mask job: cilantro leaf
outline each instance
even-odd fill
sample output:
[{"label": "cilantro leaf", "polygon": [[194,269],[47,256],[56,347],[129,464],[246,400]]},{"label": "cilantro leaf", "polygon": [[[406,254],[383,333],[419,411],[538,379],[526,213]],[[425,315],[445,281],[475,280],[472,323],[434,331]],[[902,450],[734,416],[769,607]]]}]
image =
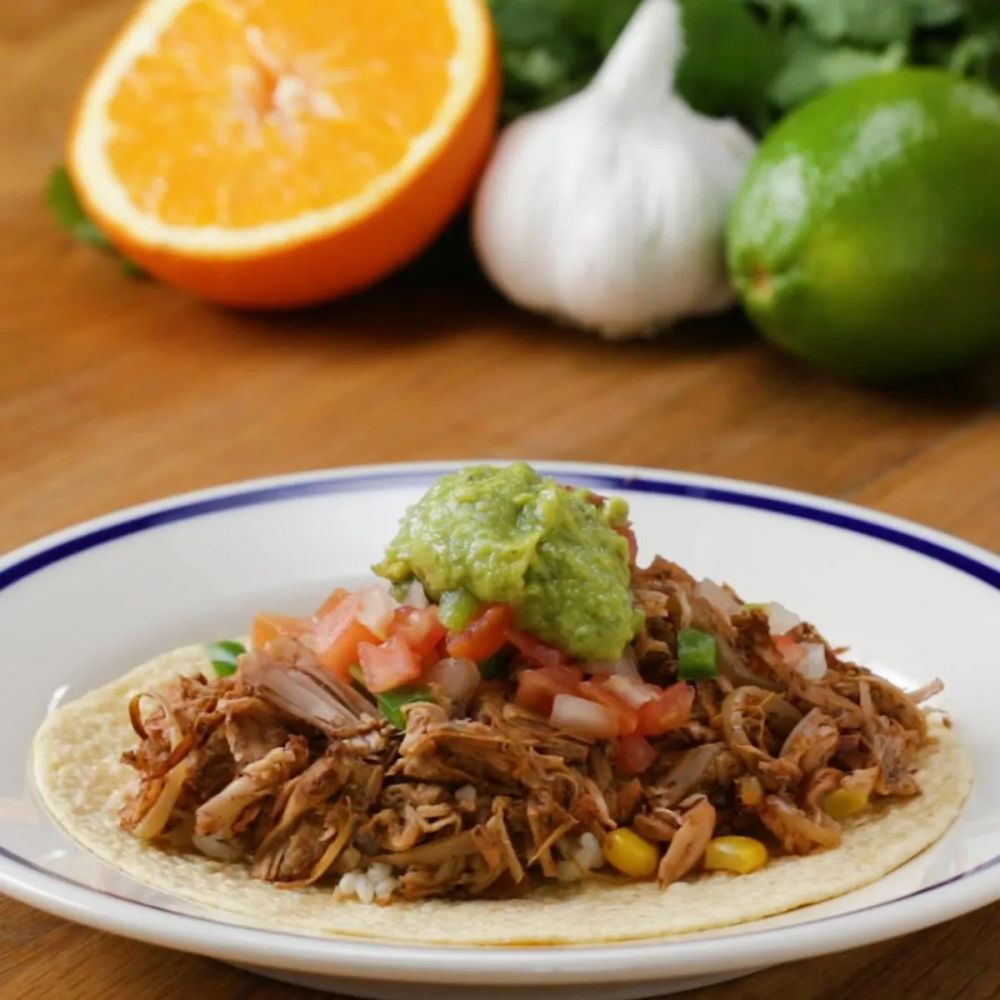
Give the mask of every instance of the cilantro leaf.
[{"label": "cilantro leaf", "polygon": [[[1000,4],[995,0],[682,0],[686,43],[677,78],[677,89],[693,107],[709,115],[733,115],[758,132],[764,132],[777,117],[826,89],[870,72],[883,72],[905,64],[936,65],[1000,85]],[[634,0],[490,0],[500,36],[505,88],[503,111],[505,120],[560,99],[587,84],[638,3]]]},{"label": "cilantro leaf", "polygon": [[567,22],[576,29],[583,32],[594,41],[599,51],[606,52],[611,47],[639,4],[640,0],[578,0],[574,4],[562,0]]},{"label": "cilantro leaf", "polygon": [[789,0],[790,4],[801,16],[806,26],[817,39],[824,42],[849,42],[874,46],[907,41],[913,28],[913,8],[908,0],[823,0]]},{"label": "cilantro leaf", "polygon": [[907,0],[905,5],[908,9],[914,25],[918,27],[934,28],[960,21],[965,13],[965,5],[962,0]]},{"label": "cilantro leaf", "polygon": [[147,275],[136,263],[120,255],[115,249],[106,235],[88,216],[81,202],[68,172],[64,166],[59,165],[50,172],[46,187],[46,201],[54,220],[78,242],[104,251],[118,258],[124,273],[132,278],[143,278]]},{"label": "cilantro leaf", "polygon": [[893,43],[880,52],[847,45],[825,46],[802,28],[789,32],[785,39],[785,64],[770,86],[770,97],[782,111],[787,111],[830,87],[870,74],[892,70],[904,64],[906,57],[906,47],[901,43]]},{"label": "cilantro leaf", "polygon": [[110,243],[105,235],[89,218],[79,199],[66,167],[56,166],[49,175],[46,191],[46,200],[52,214],[60,226],[68,232],[79,242],[104,249],[110,249]]},{"label": "cilantro leaf", "polygon": [[685,49],[677,72],[676,85],[679,92],[695,109],[709,115],[738,117],[751,127],[762,131],[768,120],[768,87],[782,64],[782,48],[777,34],[752,15],[747,5],[726,0],[684,0],[682,11],[685,36]]},{"label": "cilantro leaf", "polygon": [[638,0],[489,0],[499,38],[504,81],[502,119],[507,120],[557,101],[585,86],[638,4]]},{"label": "cilantro leaf", "polygon": [[987,29],[967,35],[957,43],[948,55],[947,68],[953,72],[963,75],[977,77],[992,84],[996,88],[1000,88],[1000,29]]}]

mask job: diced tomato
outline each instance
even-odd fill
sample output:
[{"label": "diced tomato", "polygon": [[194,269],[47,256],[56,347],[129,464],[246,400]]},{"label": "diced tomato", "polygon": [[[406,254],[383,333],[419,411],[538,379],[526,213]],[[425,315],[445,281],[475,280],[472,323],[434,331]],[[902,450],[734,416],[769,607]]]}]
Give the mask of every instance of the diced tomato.
[{"label": "diced tomato", "polygon": [[621,737],[617,742],[614,753],[614,762],[618,770],[625,774],[634,775],[640,774],[647,770],[655,760],[657,756],[657,751],[645,738],[634,733]]},{"label": "diced tomato", "polygon": [[358,647],[360,643],[378,643],[378,638],[355,618],[361,606],[356,595],[347,595],[316,622],[315,631],[316,650],[319,661],[336,677],[346,681],[349,677],[348,669],[358,661]]},{"label": "diced tomato", "polygon": [[314,623],[311,619],[295,617],[271,612],[263,612],[254,616],[251,633],[251,644],[254,649],[261,649],[271,640],[281,635],[300,636],[314,629]]},{"label": "diced tomato", "polygon": [[508,633],[512,627],[514,618],[512,607],[504,604],[492,604],[486,606],[462,631],[451,634],[446,641],[446,647],[450,656],[470,659],[478,662],[486,659],[498,652],[506,644]]},{"label": "diced tomato", "polygon": [[524,631],[511,629],[507,635],[507,640],[518,649],[521,654],[530,662],[540,667],[551,667],[560,665],[565,663],[567,658],[563,652],[542,642]]},{"label": "diced tomato", "polygon": [[771,635],[772,643],[781,655],[783,659],[789,666],[794,667],[800,663],[806,654],[806,650],[803,645],[790,636],[785,634]]},{"label": "diced tomato", "polygon": [[560,693],[555,696],[549,721],[553,727],[588,740],[605,740],[614,738],[617,730],[617,721],[613,712],[604,706],[574,694]]},{"label": "diced tomato", "polygon": [[317,611],[314,617],[318,619],[323,617],[333,610],[343,599],[347,597],[349,592],[343,588],[336,588],[326,599]]},{"label": "diced tomato", "polygon": [[358,611],[354,617],[380,640],[384,641],[388,635],[388,629],[398,604],[386,589],[376,582],[361,586],[355,593],[358,600]]},{"label": "diced tomato", "polygon": [[659,697],[641,706],[638,711],[638,726],[636,731],[639,736],[659,736],[685,725],[690,717],[695,694],[694,686],[683,683],[677,683],[666,689]]},{"label": "diced tomato", "polygon": [[616,717],[619,735],[627,735],[635,732],[638,724],[638,711],[621,700],[605,687],[603,682],[596,680],[588,680],[577,685],[579,694],[610,709]]},{"label": "diced tomato", "polygon": [[522,670],[518,675],[517,682],[516,703],[527,710],[546,716],[550,714],[555,696],[562,693],[573,695],[584,677],[581,670],[564,665]]},{"label": "diced tomato", "polygon": [[398,635],[406,642],[418,657],[423,657],[433,652],[438,644],[446,635],[446,630],[439,620],[436,607],[417,608],[404,606],[396,610],[388,629],[388,637],[392,637]]},{"label": "diced tomato", "polygon": [[397,688],[419,678],[422,669],[413,651],[398,634],[380,645],[363,642],[358,645],[357,651],[365,686],[371,692],[376,694]]}]

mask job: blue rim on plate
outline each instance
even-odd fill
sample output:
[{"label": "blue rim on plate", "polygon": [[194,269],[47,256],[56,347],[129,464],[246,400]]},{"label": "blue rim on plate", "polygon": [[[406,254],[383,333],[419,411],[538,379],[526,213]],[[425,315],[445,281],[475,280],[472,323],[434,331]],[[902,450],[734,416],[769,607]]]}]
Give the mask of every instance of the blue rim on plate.
[{"label": "blue rim on plate", "polygon": [[[391,471],[362,471],[266,485],[251,484],[220,496],[186,500],[94,528],[37,550],[0,570],[0,592],[51,565],[107,543],[169,524],[229,510],[307,497],[428,483],[460,466],[460,462]],[[561,467],[539,462],[538,471],[577,485],[613,490],[641,492],[745,507],[823,524],[900,547],[944,564],[974,578],[1000,592],[1000,569],[949,546],[877,521],[791,499],[762,495],[726,487],[672,479],[630,475],[574,471],[571,465]],[[16,865],[92,893],[167,914],[243,930],[267,930],[189,913],[119,895],[55,873],[1,847],[0,856]],[[928,893],[980,873],[1000,863],[1000,853],[969,870],[895,898],[853,910],[853,914],[871,911]],[[713,940],[788,932],[786,927],[741,931],[736,934],[713,935]],[[800,922],[796,928],[841,919],[849,914],[839,914]],[[603,947],[656,945],[640,940],[610,943]],[[280,934],[314,941],[318,936],[280,930]],[[366,942],[389,945],[393,942]]]},{"label": "blue rim on plate", "polygon": [[[0,591],[44,568],[79,553],[121,538],[167,524],[232,509],[310,496],[413,484],[430,481],[454,467],[444,465],[436,471],[404,471],[385,473],[370,473],[255,488],[222,496],[182,503],[96,529],[40,551],[0,571]],[[715,502],[761,510],[824,524],[880,540],[930,558],[970,575],[1000,591],[1000,570],[951,548],[895,528],[799,502],[757,495],[732,489],[632,476],[568,473],[543,467],[540,471],[548,475],[557,475],[578,485],[649,493]]]}]

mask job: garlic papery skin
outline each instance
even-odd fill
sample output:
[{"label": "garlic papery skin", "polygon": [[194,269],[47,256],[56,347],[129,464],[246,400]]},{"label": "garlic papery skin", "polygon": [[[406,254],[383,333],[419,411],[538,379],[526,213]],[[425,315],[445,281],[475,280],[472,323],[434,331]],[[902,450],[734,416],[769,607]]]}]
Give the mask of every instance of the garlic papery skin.
[{"label": "garlic papery skin", "polygon": [[675,0],[643,0],[592,82],[582,91],[546,109],[521,117],[504,130],[478,189],[473,208],[473,238],[479,261],[491,281],[513,302],[615,338],[650,334],[684,316],[722,311],[735,300],[725,267],[723,235],[729,205],[756,149],[753,139],[734,121],[709,118],[693,111],[672,89],[674,72],[683,44],[680,10]]}]

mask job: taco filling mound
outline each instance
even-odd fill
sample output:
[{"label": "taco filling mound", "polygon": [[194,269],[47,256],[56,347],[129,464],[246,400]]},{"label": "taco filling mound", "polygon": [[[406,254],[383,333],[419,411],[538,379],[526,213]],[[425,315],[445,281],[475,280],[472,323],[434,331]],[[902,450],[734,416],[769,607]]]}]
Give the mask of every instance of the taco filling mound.
[{"label": "taco filling mound", "polygon": [[35,743],[35,774],[42,797],[67,830],[94,852],[156,888],[287,927],[411,940],[495,943],[606,940],[646,937],[746,921],[842,893],[879,878],[936,840],[954,819],[970,786],[968,759],[943,719],[919,708],[941,682],[908,693],[846,658],[811,626],[777,603],[747,603],[728,586],[695,578],[661,556],[640,569],[625,502],[560,485],[522,465],[467,468],[443,477],[407,513],[375,572],[382,578],[353,592],[337,589],[313,615],[258,614],[249,643],[225,642],[170,653],[49,716]]}]

